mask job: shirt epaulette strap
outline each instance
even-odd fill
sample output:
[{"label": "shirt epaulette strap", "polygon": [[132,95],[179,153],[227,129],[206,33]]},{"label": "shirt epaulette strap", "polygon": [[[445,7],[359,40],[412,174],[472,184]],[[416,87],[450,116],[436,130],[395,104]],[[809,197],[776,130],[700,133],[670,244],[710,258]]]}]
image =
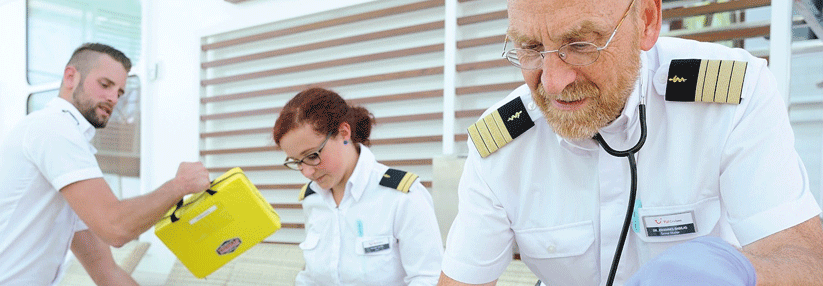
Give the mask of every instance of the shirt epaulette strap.
[{"label": "shirt epaulette strap", "polygon": [[708,102],[736,104],[740,103],[747,66],[747,62],[743,61],[723,60],[687,59],[676,59],[671,61],[668,74],[665,99],[669,101],[692,102]]},{"label": "shirt epaulette strap", "polygon": [[389,168],[382,177],[379,183],[382,186],[395,189],[400,191],[404,193],[408,193],[412,184],[419,176],[413,173]]},{"label": "shirt epaulette strap", "polygon": [[304,199],[310,195],[314,194],[315,192],[309,187],[310,183],[306,183],[301,189],[300,195],[298,199],[300,201],[304,200]]},{"label": "shirt epaulette strap", "polygon": [[482,157],[485,158],[534,126],[534,122],[530,117],[520,97],[516,97],[496,110],[485,116],[469,127],[468,132],[476,148]]}]

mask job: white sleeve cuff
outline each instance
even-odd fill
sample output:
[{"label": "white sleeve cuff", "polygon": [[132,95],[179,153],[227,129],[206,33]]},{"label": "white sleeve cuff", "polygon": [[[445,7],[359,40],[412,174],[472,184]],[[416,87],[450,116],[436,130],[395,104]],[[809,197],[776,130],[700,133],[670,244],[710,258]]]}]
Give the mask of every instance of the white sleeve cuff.
[{"label": "white sleeve cuff", "polygon": [[[512,259],[504,260],[506,263],[500,263],[496,265],[492,265],[480,267],[479,266],[467,264],[452,258],[448,253],[444,253],[442,265],[442,270],[444,274],[450,278],[459,282],[471,284],[482,284],[491,282],[499,278],[505,270]],[[507,253],[511,256],[511,252],[503,252]]]},{"label": "white sleeve cuff", "polygon": [[59,191],[64,187],[72,183],[93,178],[98,178],[103,177],[101,170],[98,168],[87,168],[78,170],[68,173],[62,175],[54,179],[51,183],[55,189]]},{"label": "white sleeve cuff", "polygon": [[747,218],[731,225],[741,245],[747,245],[765,237],[801,223],[821,213],[821,210],[812,194],[808,191],[804,191],[799,199],[783,203],[775,207]]}]

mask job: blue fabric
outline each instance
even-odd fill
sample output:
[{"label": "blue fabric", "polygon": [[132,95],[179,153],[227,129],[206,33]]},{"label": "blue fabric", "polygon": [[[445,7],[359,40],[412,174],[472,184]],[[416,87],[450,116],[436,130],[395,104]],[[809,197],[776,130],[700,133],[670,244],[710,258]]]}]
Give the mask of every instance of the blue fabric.
[{"label": "blue fabric", "polygon": [[641,267],[626,284],[634,286],[657,285],[755,285],[756,277],[754,268],[750,261],[738,250],[728,243],[717,237],[705,236],[671,247]]}]

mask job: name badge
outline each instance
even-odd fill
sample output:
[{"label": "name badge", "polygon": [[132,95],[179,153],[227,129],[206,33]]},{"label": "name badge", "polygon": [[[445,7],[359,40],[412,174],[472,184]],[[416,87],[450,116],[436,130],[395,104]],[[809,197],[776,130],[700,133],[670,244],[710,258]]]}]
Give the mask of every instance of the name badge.
[{"label": "name badge", "polygon": [[696,229],[694,215],[694,211],[690,211],[686,212],[666,215],[646,216],[643,217],[644,226],[649,237],[657,237],[678,235],[695,233]]},{"label": "name badge", "polygon": [[384,237],[382,238],[378,238],[365,241],[362,242],[363,249],[364,253],[371,253],[391,248],[390,247],[390,242],[388,237]]}]

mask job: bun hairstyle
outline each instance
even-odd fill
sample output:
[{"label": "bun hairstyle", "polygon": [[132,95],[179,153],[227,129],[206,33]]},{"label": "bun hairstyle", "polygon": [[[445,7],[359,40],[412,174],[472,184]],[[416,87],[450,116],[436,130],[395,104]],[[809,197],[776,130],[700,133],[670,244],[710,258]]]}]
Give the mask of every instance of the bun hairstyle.
[{"label": "bun hairstyle", "polygon": [[[304,90],[288,101],[281,111],[275,123],[272,133],[275,144],[279,147],[281,138],[288,132],[305,124],[310,124],[315,132],[324,135],[331,133],[333,137],[337,135],[340,125],[345,122],[351,126],[351,142],[370,146],[369,138],[372,126],[376,123],[374,117],[366,108],[358,106],[351,106],[337,93],[326,89],[314,87]],[[354,146],[359,149],[359,145],[355,144]]]}]

